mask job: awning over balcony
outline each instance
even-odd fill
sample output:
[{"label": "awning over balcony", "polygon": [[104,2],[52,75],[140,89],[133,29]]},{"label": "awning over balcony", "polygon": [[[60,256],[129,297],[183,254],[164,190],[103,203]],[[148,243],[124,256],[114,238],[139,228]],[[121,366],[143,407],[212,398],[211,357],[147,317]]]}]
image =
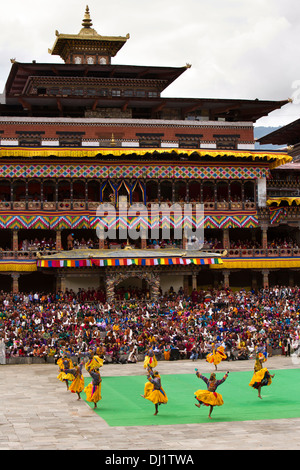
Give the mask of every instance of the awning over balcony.
[{"label": "awning over balcony", "polygon": [[298,205],[300,204],[300,197],[271,197],[267,199],[267,205],[276,204],[274,205],[278,206],[283,202],[287,202],[289,206],[293,204],[294,202],[297,206]]},{"label": "awning over balcony", "polygon": [[[62,256],[59,254],[38,259],[28,260],[14,260],[12,259],[0,261],[0,272],[4,273],[13,272],[35,272],[39,268],[75,268],[94,267],[143,266],[147,267],[160,266],[186,266],[191,265],[208,266],[212,269],[232,270],[235,269],[276,269],[281,268],[285,269],[294,268],[300,268],[300,257],[276,257],[244,258],[228,259],[219,254],[215,256],[211,253],[207,253],[207,256],[200,257],[194,253],[189,256],[171,256],[170,253],[163,255],[147,257],[143,256],[137,256],[137,253],[131,254],[131,256],[115,257],[109,252],[112,250],[105,250],[108,256],[96,256],[92,258],[89,257],[79,256],[79,252],[90,250],[74,250],[71,252],[61,252]],[[75,256],[70,255],[74,252]]]},{"label": "awning over balcony", "polygon": [[37,266],[36,259],[28,260],[19,260],[7,259],[5,260],[0,260],[0,272],[33,272],[37,271]]},{"label": "awning over balcony", "polygon": [[211,158],[222,159],[248,159],[252,161],[267,161],[270,168],[275,168],[291,161],[293,159],[285,153],[273,152],[228,150],[224,151],[203,149],[155,148],[68,148],[64,148],[60,147],[56,148],[46,147],[35,148],[31,147],[0,147],[0,158],[18,157],[21,158],[47,158],[51,157],[66,158],[92,158],[100,155],[108,157],[112,155],[124,160],[131,155],[147,156],[146,155],[160,154],[168,156],[173,153],[181,156],[186,155],[198,155],[199,159]]},{"label": "awning over balcony", "polygon": [[222,259],[219,253],[207,253],[203,251],[174,249],[152,250],[130,249],[124,249],[117,250],[79,250],[63,251],[54,255],[43,258],[37,259],[37,266],[41,268],[78,268],[82,267],[131,266],[157,266],[186,265],[209,265],[222,264]]},{"label": "awning over balcony", "polygon": [[284,268],[300,268],[300,258],[290,257],[282,258],[284,257],[275,257],[273,258],[248,258],[240,259],[242,258],[232,259],[222,259],[222,266],[214,265],[210,267],[213,269],[261,269]]}]

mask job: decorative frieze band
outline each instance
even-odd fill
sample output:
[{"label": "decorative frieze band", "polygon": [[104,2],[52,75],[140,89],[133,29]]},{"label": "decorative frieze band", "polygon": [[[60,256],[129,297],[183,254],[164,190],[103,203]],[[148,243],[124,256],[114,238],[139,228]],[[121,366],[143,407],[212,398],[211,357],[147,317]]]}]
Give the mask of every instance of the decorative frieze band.
[{"label": "decorative frieze band", "polygon": [[154,179],[158,178],[201,179],[259,179],[269,176],[269,169],[264,167],[244,166],[237,166],[223,167],[219,166],[183,165],[154,165],[124,163],[112,165],[86,164],[62,164],[58,163],[52,164],[8,164],[0,165],[0,178],[65,178],[99,178],[103,179],[114,178],[137,178]]}]

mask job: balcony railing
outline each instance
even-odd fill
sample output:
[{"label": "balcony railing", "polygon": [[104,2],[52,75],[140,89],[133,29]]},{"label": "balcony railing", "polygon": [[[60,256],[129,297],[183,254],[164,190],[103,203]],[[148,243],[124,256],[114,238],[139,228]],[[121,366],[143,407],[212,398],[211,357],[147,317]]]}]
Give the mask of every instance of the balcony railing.
[{"label": "balcony railing", "polygon": [[41,255],[43,256],[47,256],[52,255],[56,253],[59,253],[55,250],[49,250],[33,249],[30,249],[26,250],[0,250],[0,260],[9,260],[7,259],[14,260],[24,260],[37,259],[37,257]]},{"label": "balcony railing", "polygon": [[277,248],[269,249],[271,248],[266,249],[262,248],[229,248],[227,255],[228,258],[242,258],[273,257],[295,257],[300,256],[300,248]]},{"label": "balcony railing", "polygon": [[[83,199],[66,199],[61,201],[28,201],[24,200],[18,201],[0,201],[0,210],[17,210],[40,211],[38,210],[47,211],[64,211],[71,210],[75,211],[86,210],[96,210],[100,203],[100,201],[87,201]],[[250,202],[246,201],[242,202],[233,202],[235,201],[228,202],[224,201],[222,202],[208,201],[203,203],[204,210],[222,210],[220,211],[229,210],[237,211],[242,210],[256,210],[257,207],[255,202]],[[178,201],[170,202],[153,200],[146,205],[150,207],[154,203],[166,204],[170,206],[173,204],[179,204],[183,206],[186,202]],[[195,205],[201,202],[190,201],[189,204]],[[128,202],[128,208],[130,205]]]},{"label": "balcony railing", "polygon": [[297,179],[289,180],[279,180],[273,179],[275,180],[270,179],[267,184],[268,186],[268,188],[293,188],[298,189],[299,187],[299,182]]},{"label": "balcony railing", "polygon": [[[269,257],[300,257],[300,248],[276,248],[272,249],[268,248],[269,249],[259,248],[231,248],[227,250],[226,258],[246,258]],[[204,250],[208,253],[213,253],[220,254],[223,258],[224,249],[213,249],[203,247]]]}]

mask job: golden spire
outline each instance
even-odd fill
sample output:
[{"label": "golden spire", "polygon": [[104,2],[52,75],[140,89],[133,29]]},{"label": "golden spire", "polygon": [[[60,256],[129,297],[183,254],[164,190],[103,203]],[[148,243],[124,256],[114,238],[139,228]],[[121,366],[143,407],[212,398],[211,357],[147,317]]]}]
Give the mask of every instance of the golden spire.
[{"label": "golden spire", "polygon": [[114,134],[112,133],[110,144],[111,148],[112,147],[116,145],[114,137]]},{"label": "golden spire", "polygon": [[91,17],[90,19],[90,14],[88,4],[86,7],[84,18],[82,22],[82,26],[85,28],[91,28],[92,24]]}]

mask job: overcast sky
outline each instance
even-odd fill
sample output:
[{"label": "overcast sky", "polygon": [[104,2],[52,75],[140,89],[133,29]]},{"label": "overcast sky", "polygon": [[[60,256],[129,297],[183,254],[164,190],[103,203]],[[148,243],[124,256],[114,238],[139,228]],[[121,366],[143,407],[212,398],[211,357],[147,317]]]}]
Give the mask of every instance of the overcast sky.
[{"label": "overcast sky", "polygon": [[48,48],[52,48],[55,40],[55,29],[61,33],[72,34],[80,31],[86,5],[89,5],[93,26],[99,34],[106,36],[125,36],[128,32],[131,37],[112,61],[115,64],[142,65],[156,65],[180,67],[189,62],[192,66],[163,93],[165,97],[225,98],[244,99],[281,100],[294,97],[294,102],[258,121],[256,125],[277,126],[284,125],[300,117],[300,64],[298,59],[300,46],[300,0],[91,0],[87,1],[73,0],[11,0],[1,5],[0,29],[0,91],[2,92],[11,67],[10,59],[14,58],[20,62],[47,62],[62,63],[60,57],[49,55]]}]

